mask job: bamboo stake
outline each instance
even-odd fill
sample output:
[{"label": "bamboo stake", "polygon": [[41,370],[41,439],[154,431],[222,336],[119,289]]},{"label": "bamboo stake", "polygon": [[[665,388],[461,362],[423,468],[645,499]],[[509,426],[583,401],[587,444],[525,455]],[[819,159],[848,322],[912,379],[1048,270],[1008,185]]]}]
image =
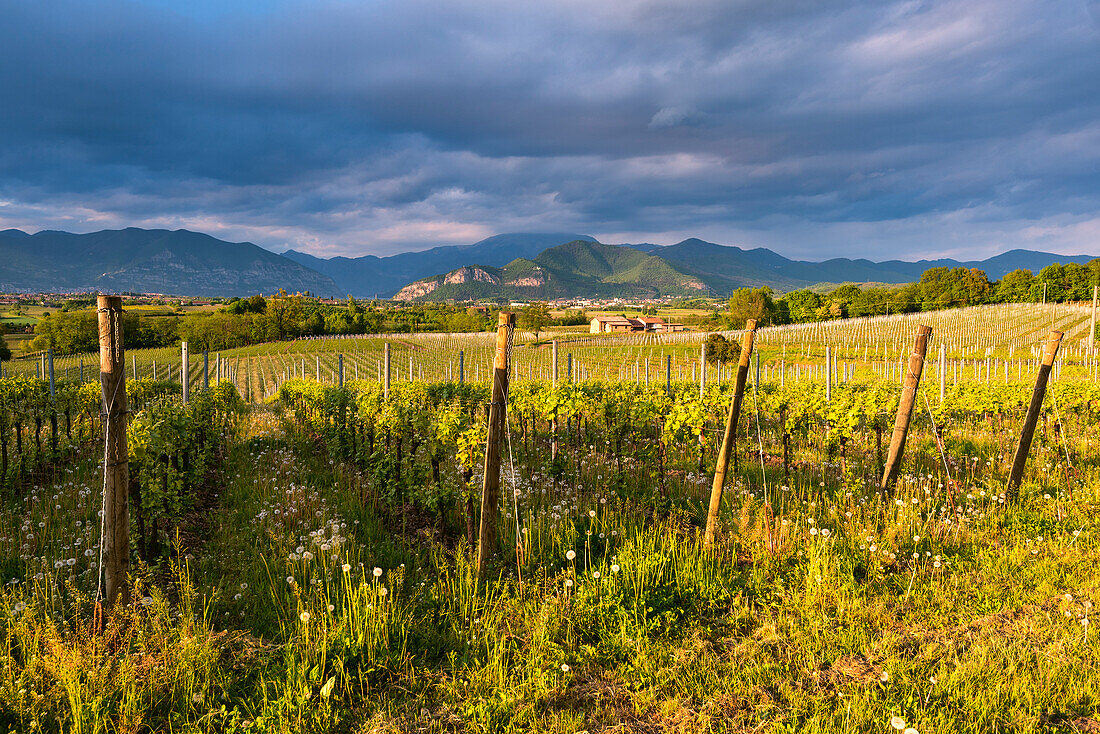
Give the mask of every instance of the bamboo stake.
[{"label": "bamboo stake", "polygon": [[931,326],[921,325],[918,329],[913,353],[910,357],[907,371],[904,377],[904,383],[886,464],[880,488],[884,490],[891,488],[895,482],[899,471],[916,396],[923,367],[928,343],[932,330]]},{"label": "bamboo stake", "polygon": [[749,368],[756,327],[756,320],[750,318],[746,323],[736,377],[735,388],[731,403],[722,444],[717,460],[710,501],[704,539],[704,547],[708,548],[713,545],[722,494],[729,460],[735,440],[736,429]]}]

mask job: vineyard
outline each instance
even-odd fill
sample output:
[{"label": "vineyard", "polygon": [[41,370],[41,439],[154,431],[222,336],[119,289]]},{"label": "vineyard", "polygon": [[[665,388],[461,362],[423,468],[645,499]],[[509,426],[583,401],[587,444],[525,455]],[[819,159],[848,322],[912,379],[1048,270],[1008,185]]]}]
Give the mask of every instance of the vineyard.
[{"label": "vineyard", "polygon": [[[763,328],[752,334],[557,335],[553,344],[516,331],[504,350],[494,334],[436,334],[297,340],[208,354],[155,349],[125,356],[129,582],[116,603],[103,605],[104,537],[109,532],[103,435],[112,414],[101,393],[98,355],[44,355],[4,363],[0,386],[2,629],[0,723],[10,731],[80,732],[745,731],[1100,731],[1100,644],[1091,623],[1100,593],[1100,373],[1087,307],[1019,304]],[[1036,419],[1018,485],[1009,481],[1029,415]],[[914,340],[922,323],[932,327],[922,374],[913,371]],[[897,481],[884,482],[910,395]],[[1051,383],[1033,403],[1033,388],[1048,369]],[[1063,332],[1055,355],[1048,334]],[[712,544],[707,514],[717,510]]]}]

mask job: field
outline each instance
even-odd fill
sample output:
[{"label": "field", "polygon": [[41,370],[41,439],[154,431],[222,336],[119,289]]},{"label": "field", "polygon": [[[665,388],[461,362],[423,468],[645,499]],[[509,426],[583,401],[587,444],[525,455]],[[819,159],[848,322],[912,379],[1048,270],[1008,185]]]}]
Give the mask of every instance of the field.
[{"label": "field", "polygon": [[[211,354],[205,390],[201,354],[190,354],[191,403],[181,405],[178,349],[130,354],[130,431],[132,592],[94,633],[102,482],[99,398],[95,355],[55,357],[56,396],[50,398],[38,359],[7,362],[0,386],[0,438],[3,442],[0,572],[7,583],[0,599],[0,723],[11,731],[353,731],[658,731],[1100,731],[1100,644],[1091,624],[1100,595],[1100,376],[1087,344],[1088,310],[1023,304],[762,329],[758,335],[713,548],[702,543],[711,483],[734,383],[734,358],[700,361],[701,334],[559,337],[556,384],[550,346],[517,331],[511,358],[499,532],[488,574],[478,578],[475,561],[494,335],[402,335],[286,342]],[[934,327],[898,483],[878,489],[907,361],[920,323]],[[1021,486],[1011,492],[1007,477],[1047,334],[1053,327],[1065,332]]]}]

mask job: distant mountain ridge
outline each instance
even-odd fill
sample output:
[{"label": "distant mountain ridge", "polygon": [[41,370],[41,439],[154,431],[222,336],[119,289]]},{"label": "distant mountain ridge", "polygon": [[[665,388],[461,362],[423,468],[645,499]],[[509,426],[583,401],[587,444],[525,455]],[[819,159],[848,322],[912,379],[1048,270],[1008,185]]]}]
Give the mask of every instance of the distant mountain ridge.
[{"label": "distant mountain ridge", "polygon": [[[878,263],[864,259],[835,258],[819,263],[791,260],[765,248],[747,250],[691,238],[673,245],[611,245],[573,242],[543,251],[534,260],[518,259],[500,268],[481,267],[482,278],[467,279],[462,268],[411,283],[394,296],[400,300],[468,300],[503,298],[524,300],[570,297],[728,296],[735,288],[768,285],[780,293],[821,283],[872,282],[898,284],[916,281],[926,269],[936,267],[984,269],[992,280],[1021,267],[1037,272],[1053,262],[1088,263],[1095,255],[1064,256],[1016,249],[982,261],[924,260],[913,262],[895,260]],[[534,280],[519,275],[538,267],[540,275]],[[632,252],[634,257],[612,254]]]},{"label": "distant mountain ridge", "polygon": [[204,234],[183,230],[149,230],[130,228],[79,234],[47,230],[31,235],[19,230],[0,230],[0,291],[47,292],[94,290],[151,292],[196,296],[227,296],[274,292],[283,287],[290,292],[307,291],[327,296],[339,294],[336,285],[330,278],[251,243],[229,243]]},{"label": "distant mountain ridge", "polygon": [[582,294],[592,297],[706,295],[710,290],[698,276],[675,268],[663,259],[629,248],[582,240],[577,240],[545,250],[533,259],[517,258],[502,268],[478,265],[464,267],[410,284],[395,295],[395,300],[467,300],[492,297],[553,298]]},{"label": "distant mountain ridge", "polygon": [[355,258],[339,257],[324,259],[290,249],[284,252],[283,256],[333,278],[342,293],[349,293],[358,297],[389,297],[410,282],[474,263],[489,266],[503,266],[517,258],[532,258],[548,248],[575,240],[596,241],[589,236],[564,233],[511,233],[492,236],[471,245],[442,246],[416,252],[408,252],[386,257],[370,255]]},{"label": "distant mountain ridge", "polygon": [[129,228],[81,234],[45,230],[34,234],[12,229],[0,231],[0,291],[45,292],[92,290],[156,292],[196,296],[228,296],[304,290],[322,296],[389,297],[400,292],[402,299],[465,300],[488,298],[539,299],[566,297],[726,296],[737,287],[767,285],[779,292],[825,283],[862,282],[904,283],[915,281],[930,267],[977,267],[996,280],[1018,267],[1037,272],[1053,262],[1085,263],[1095,258],[1090,255],[1067,256],[1015,249],[981,261],[934,260],[874,262],[866,259],[833,258],[820,263],[792,260],[765,248],[744,249],[691,238],[670,246],[648,244],[607,245],[588,236],[563,233],[517,233],[496,235],[471,245],[447,246],[383,257],[321,258],[289,250],[281,256],[251,243],[230,243],[198,232]]}]

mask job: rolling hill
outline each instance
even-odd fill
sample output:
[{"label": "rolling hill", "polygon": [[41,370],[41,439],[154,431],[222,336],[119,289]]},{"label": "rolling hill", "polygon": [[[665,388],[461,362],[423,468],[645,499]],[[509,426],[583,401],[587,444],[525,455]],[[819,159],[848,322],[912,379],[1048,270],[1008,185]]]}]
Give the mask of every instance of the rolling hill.
[{"label": "rolling hill", "polygon": [[94,290],[150,292],[198,296],[225,296],[270,293],[282,288],[291,292],[307,290],[320,295],[338,295],[339,291],[332,279],[304,266],[250,243],[232,243],[186,230],[149,230],[129,228],[84,234],[45,230],[32,235],[18,230],[0,230],[0,291],[43,291],[48,292]]},{"label": "rolling hill", "polygon": [[982,261],[922,260],[915,262],[836,258],[820,262],[792,260],[765,248],[743,249],[693,238],[671,245],[639,244],[607,245],[586,236],[558,233],[517,233],[496,235],[471,245],[440,247],[390,256],[323,259],[289,249],[283,256],[249,243],[231,243],[197,232],[130,228],[83,234],[49,231],[32,234],[13,229],[0,231],[0,292],[136,291],[198,296],[225,296],[305,290],[323,296],[387,297],[399,292],[401,299],[465,300],[489,298],[538,299],[569,297],[725,296],[738,287],[768,285],[778,293],[819,284],[852,282],[905,283],[917,280],[930,267],[977,267],[996,280],[1017,267],[1037,272],[1050,263],[1089,262],[1095,255],[1066,256],[1016,249]]},{"label": "rolling hill", "polygon": [[607,245],[592,241],[578,240],[545,250],[533,259],[519,258],[500,268],[488,266],[467,266],[409,284],[395,296],[395,300],[467,300],[498,297],[530,299],[547,299],[583,294],[588,297],[646,297],[708,295],[711,291],[698,276],[678,269],[663,259],[631,248]]},{"label": "rolling hill", "polygon": [[[577,297],[729,295],[735,288],[767,285],[780,293],[821,283],[870,282],[897,284],[917,281],[925,270],[935,267],[973,267],[985,270],[991,279],[999,279],[1012,270],[1022,267],[1037,272],[1053,262],[1087,263],[1096,256],[1086,255],[1067,256],[1016,249],[982,261],[932,260],[875,262],[864,259],[835,258],[822,262],[794,261],[762,247],[748,250],[691,238],[670,246],[647,244],[606,245],[594,242],[573,242],[546,250],[533,259],[518,259],[501,268],[480,267],[481,276],[470,279],[467,266],[409,284],[396,297],[402,300],[471,300],[488,298],[533,299]],[[521,274],[538,267],[538,276],[525,279]]]},{"label": "rolling hill", "polygon": [[412,281],[474,263],[501,267],[516,258],[532,258],[548,248],[575,240],[595,241],[584,235],[553,233],[512,233],[493,236],[471,245],[443,246],[417,252],[408,252],[386,257],[370,255],[355,258],[339,257],[324,259],[290,249],[283,256],[330,277],[335,281],[340,292],[358,297],[389,297]]}]

